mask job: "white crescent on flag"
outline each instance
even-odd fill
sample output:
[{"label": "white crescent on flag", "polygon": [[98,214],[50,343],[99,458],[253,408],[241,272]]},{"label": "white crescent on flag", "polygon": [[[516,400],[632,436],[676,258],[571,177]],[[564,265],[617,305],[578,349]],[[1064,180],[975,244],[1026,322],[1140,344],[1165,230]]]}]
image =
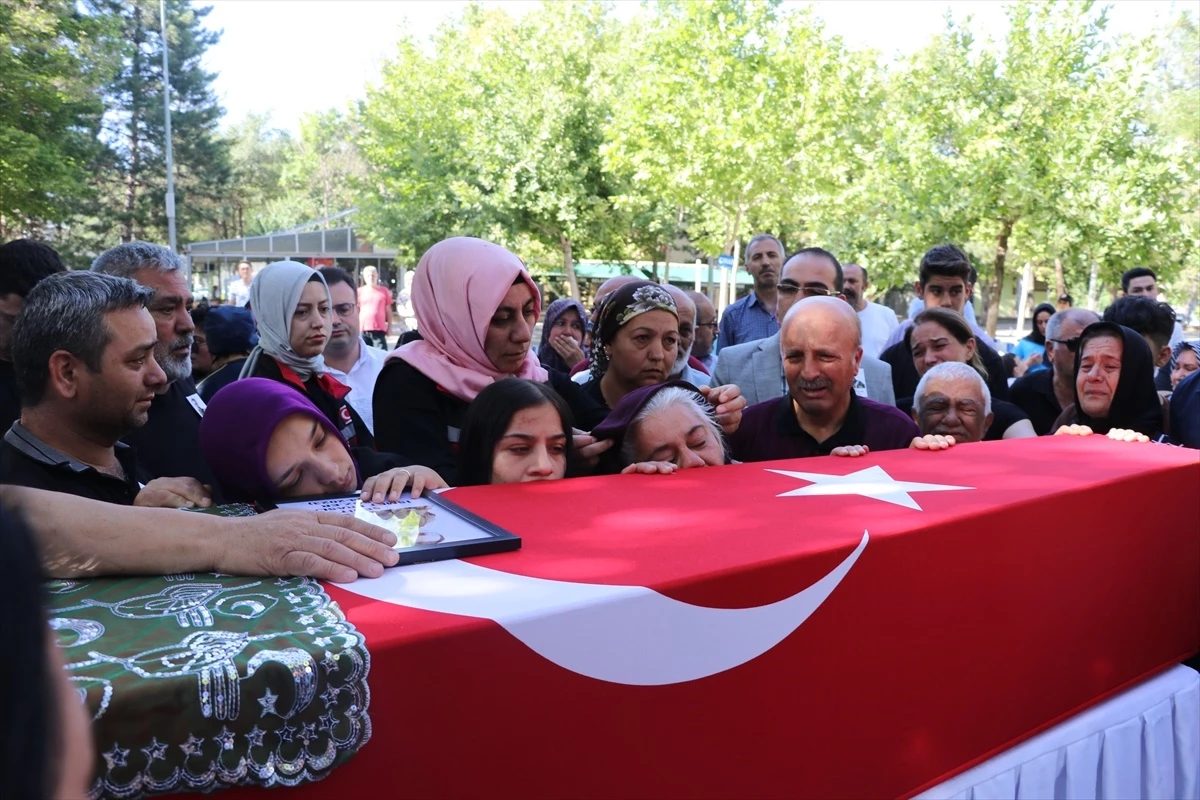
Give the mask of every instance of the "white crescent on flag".
[{"label": "white crescent on flag", "polygon": [[375,600],[419,609],[492,620],[541,656],[568,670],[603,681],[632,685],[662,685],[696,680],[739,666],[765,653],[797,629],[827,599],[856,562],[870,539],[865,530],[859,544],[837,567],[815,583],[792,596],[768,605],[739,609],[710,608],[680,602],[645,587],[566,582],[517,575],[458,560],[429,563],[391,569],[378,579],[362,579],[340,588]]}]

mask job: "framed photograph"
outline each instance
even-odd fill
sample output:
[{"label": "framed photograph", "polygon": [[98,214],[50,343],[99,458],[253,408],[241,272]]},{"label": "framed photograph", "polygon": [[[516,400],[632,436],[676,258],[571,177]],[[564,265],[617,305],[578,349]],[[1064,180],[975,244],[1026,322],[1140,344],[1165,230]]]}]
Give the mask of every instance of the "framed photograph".
[{"label": "framed photograph", "polygon": [[425,494],[415,499],[406,491],[397,502],[378,504],[360,501],[358,493],[293,499],[277,503],[275,507],[282,509],[344,513],[391,531],[397,536],[396,550],[401,556],[396,566],[425,562],[474,556],[520,549],[521,539],[461,507],[437,493]]}]

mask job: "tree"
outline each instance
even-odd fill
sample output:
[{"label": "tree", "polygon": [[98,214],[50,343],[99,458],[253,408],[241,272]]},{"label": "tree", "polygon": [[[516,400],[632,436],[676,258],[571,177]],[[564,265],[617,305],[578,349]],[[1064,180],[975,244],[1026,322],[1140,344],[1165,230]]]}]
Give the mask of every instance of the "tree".
[{"label": "tree", "polygon": [[477,235],[511,243],[524,233],[559,251],[573,297],[580,296],[573,264],[580,242],[602,242],[613,238],[612,180],[602,171],[599,155],[607,109],[606,55],[617,41],[603,5],[549,3],[516,22],[502,12],[470,7],[461,19],[439,31],[428,56],[411,40],[402,41],[393,60],[385,67],[382,84],[370,92],[360,111],[363,132],[359,146],[372,171],[364,186],[363,213],[369,229],[382,239],[418,253],[446,235]]},{"label": "tree", "polygon": [[88,193],[88,170],[102,150],[95,140],[103,107],[97,95],[108,65],[104,51],[95,44],[103,39],[105,21],[78,13],[73,3],[64,1],[32,4],[15,0],[0,0],[0,240],[15,234],[41,236],[43,223],[63,220]]},{"label": "tree", "polygon": [[827,38],[810,14],[781,12],[779,2],[759,3],[746,0],[710,0],[706,2],[658,3],[628,37],[639,56],[625,75],[603,150],[607,168],[630,178],[633,188],[672,207],[686,208],[688,238],[703,250],[729,252],[737,259],[740,240],[755,222],[789,223],[794,230],[807,232],[820,210],[821,199],[844,180],[836,162],[853,164],[855,139],[853,121],[857,95],[849,88],[865,78],[867,62],[847,55],[839,41]]},{"label": "tree", "polygon": [[291,138],[286,131],[269,127],[270,121],[267,115],[250,114],[239,123],[231,127],[227,135],[230,146],[231,178],[220,238],[231,238],[267,233],[275,229],[264,217],[266,207],[281,194],[281,178],[287,163]]},{"label": "tree", "polygon": [[[106,137],[115,155],[114,173],[101,179],[109,203],[100,225],[115,221],[122,242],[141,237],[163,241],[166,237],[165,188],[165,127],[163,113],[162,41],[158,2],[144,0],[128,3],[105,0],[98,7],[120,20],[120,62],[118,72],[105,89]],[[203,70],[200,61],[205,50],[218,40],[219,34],[203,28],[203,19],[211,9],[193,7],[184,0],[166,1],[177,216],[181,238],[204,238],[219,231],[220,213],[229,184],[228,143],[217,135],[217,126],[223,112],[210,88],[214,75]]]},{"label": "tree", "polygon": [[987,330],[994,335],[1007,262],[1015,252],[1032,261],[1074,255],[1110,269],[1123,259],[1164,251],[1174,237],[1161,205],[1175,206],[1176,172],[1161,151],[1139,100],[1139,63],[1103,41],[1104,13],[1094,13],[1092,3],[1037,4],[1023,0],[1007,8],[1010,28],[1003,50],[977,46],[967,27],[948,21],[947,30],[893,76],[883,128],[883,165],[874,175],[876,198],[892,197],[889,221],[915,264],[922,248],[946,239],[967,244],[982,259],[980,273],[990,278],[985,293]]},{"label": "tree", "polygon": [[281,175],[281,184],[289,194],[303,198],[302,205],[308,209],[305,219],[322,218],[355,206],[355,187],[365,176],[365,166],[354,142],[357,135],[357,122],[336,110],[331,109],[324,112],[306,114],[301,118],[299,138],[288,142],[286,163]]}]

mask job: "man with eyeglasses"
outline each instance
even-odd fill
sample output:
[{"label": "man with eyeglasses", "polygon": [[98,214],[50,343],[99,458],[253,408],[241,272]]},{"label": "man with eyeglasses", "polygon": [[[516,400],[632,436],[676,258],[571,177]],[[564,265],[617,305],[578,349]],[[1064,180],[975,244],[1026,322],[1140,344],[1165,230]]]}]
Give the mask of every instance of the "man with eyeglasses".
[{"label": "man with eyeglasses", "polygon": [[718,357],[715,351],[715,345],[717,340],[718,326],[716,310],[711,301],[704,293],[697,291],[687,291],[687,295],[693,302],[696,308],[696,320],[692,350],[692,356],[703,365],[710,375],[714,372]]},{"label": "man with eyeglasses", "polygon": [[373,396],[375,384],[387,358],[387,352],[377,347],[367,346],[360,331],[360,318],[357,305],[357,294],[353,280],[348,273],[338,267],[327,267],[319,270],[328,285],[332,301],[332,332],[323,354],[326,367],[332,376],[351,389],[345,399],[359,415],[373,435]]},{"label": "man with eyeglasses", "polygon": [[1071,307],[1055,313],[1048,322],[1046,328],[1046,358],[1050,369],[1030,373],[1014,382],[1009,391],[1009,401],[1021,408],[1028,416],[1038,436],[1050,434],[1053,424],[1064,408],[1075,402],[1073,377],[1075,354],[1082,331],[1089,325],[1100,320],[1099,315],[1086,309]]},{"label": "man with eyeglasses", "polygon": [[[764,339],[722,349],[713,376],[713,385],[735,384],[740,387],[749,405],[779,397],[788,392],[780,346],[780,332]],[[799,250],[784,265],[777,288],[778,301],[777,310],[780,321],[799,300],[811,297],[833,296],[840,297],[843,286],[843,273],[840,263],[833,254],[821,248],[810,247]],[[885,404],[895,404],[890,367],[877,359],[863,356],[853,381],[854,393]]]}]

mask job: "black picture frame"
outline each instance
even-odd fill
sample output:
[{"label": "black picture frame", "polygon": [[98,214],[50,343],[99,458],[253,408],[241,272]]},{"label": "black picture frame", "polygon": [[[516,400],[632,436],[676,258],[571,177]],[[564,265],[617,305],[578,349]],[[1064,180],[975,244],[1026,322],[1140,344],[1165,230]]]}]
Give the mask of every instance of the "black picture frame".
[{"label": "black picture frame", "polygon": [[[395,566],[400,566],[519,550],[522,544],[520,537],[471,512],[439,493],[427,493],[414,500],[406,490],[397,504],[381,504],[383,511],[390,505],[404,507],[404,504],[432,506],[445,513],[456,523],[474,528],[479,535],[474,538],[456,538],[452,541],[441,541],[430,544],[418,544],[396,549],[400,557]],[[271,508],[314,511],[327,510],[345,513],[336,506],[352,500],[356,510],[365,505],[372,511],[375,504],[361,504],[358,491],[342,494],[310,496],[277,501]]]}]

